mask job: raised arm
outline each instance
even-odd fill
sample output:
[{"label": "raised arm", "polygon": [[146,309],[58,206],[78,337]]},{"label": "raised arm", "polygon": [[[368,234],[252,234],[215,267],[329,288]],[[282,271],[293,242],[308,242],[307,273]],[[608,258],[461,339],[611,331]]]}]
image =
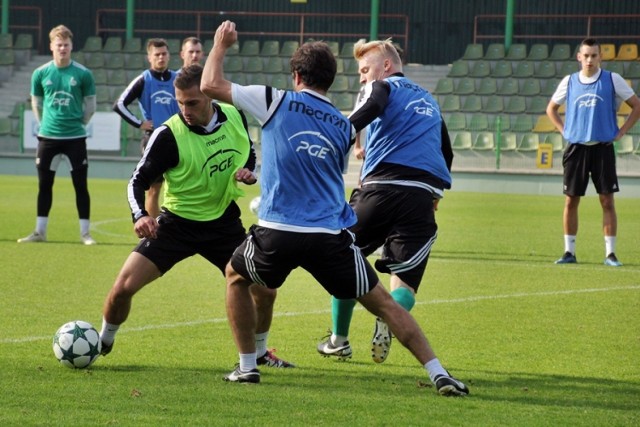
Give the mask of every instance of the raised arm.
[{"label": "raised arm", "polygon": [[237,40],[237,32],[235,28],[235,23],[228,21],[224,21],[218,28],[214,36],[214,44],[206,60],[201,81],[201,91],[208,96],[213,99],[228,103],[232,103],[231,88],[231,82],[225,79],[224,75],[223,64],[225,54],[227,49],[233,45]]}]

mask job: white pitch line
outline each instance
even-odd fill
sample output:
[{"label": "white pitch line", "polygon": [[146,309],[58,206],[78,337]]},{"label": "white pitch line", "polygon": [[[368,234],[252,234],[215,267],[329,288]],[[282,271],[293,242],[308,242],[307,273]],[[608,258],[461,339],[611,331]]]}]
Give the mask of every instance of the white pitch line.
[{"label": "white pitch line", "polygon": [[[496,295],[476,296],[461,298],[441,300],[434,300],[422,302],[416,302],[417,305],[453,304],[492,300],[545,296],[572,295],[590,293],[635,290],[640,290],[640,285],[629,286],[606,288],[577,289],[573,290],[557,291],[548,291],[529,293],[523,293]],[[170,329],[189,326],[195,326],[205,324],[211,324],[228,322],[226,317],[222,318],[206,319],[168,324],[150,325],[132,328],[128,328],[120,333],[147,331],[148,330]],[[47,340],[51,340],[53,336],[36,336],[11,339],[0,339],[0,344],[12,344]],[[292,312],[274,313],[274,317],[291,317],[307,315],[326,314],[331,313],[329,309],[301,312]],[[355,310],[364,310],[361,306],[357,305]]]},{"label": "white pitch line", "polygon": [[124,218],[119,218],[117,219],[112,219],[97,221],[91,223],[91,230],[96,232],[99,234],[105,235],[113,237],[129,237],[133,236],[133,232],[130,234],[126,234],[114,233],[103,230],[98,226],[106,224],[113,223],[117,222],[130,221],[130,219]]}]

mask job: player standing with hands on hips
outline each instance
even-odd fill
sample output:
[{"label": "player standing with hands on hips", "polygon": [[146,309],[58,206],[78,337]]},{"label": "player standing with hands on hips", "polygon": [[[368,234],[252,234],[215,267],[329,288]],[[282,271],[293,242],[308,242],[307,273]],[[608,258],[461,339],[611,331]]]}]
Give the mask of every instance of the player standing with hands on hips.
[{"label": "player standing with hands on hips", "polygon": [[[563,190],[565,197],[563,221],[565,252],[555,264],[567,264],[576,263],[576,238],[578,230],[578,209],[581,197],[585,195],[590,175],[598,194],[603,213],[603,228],[605,244],[605,265],[617,267],[623,265],[616,256],[617,218],[614,200],[614,193],[619,191],[616,167],[616,156],[613,142],[626,134],[640,117],[640,100],[620,75],[600,68],[601,60],[600,44],[594,39],[589,37],[581,42],[576,58],[581,63],[581,70],[563,78],[548,104],[546,113],[568,143],[563,156],[564,177],[563,182]],[[633,109],[624,124],[618,129],[616,113],[622,101],[627,103]],[[558,112],[560,105],[566,102],[566,120],[564,123]]]},{"label": "player standing with hands on hips", "polygon": [[223,68],[225,53],[237,40],[236,24],[226,20],[216,30],[213,47],[206,61],[201,88],[209,97],[231,103],[255,117],[263,125],[262,138],[261,201],[258,216],[258,224],[251,227],[247,238],[234,253],[226,269],[227,285],[227,313],[236,345],[239,351],[240,364],[224,379],[231,382],[260,383],[260,373],[255,364],[255,343],[253,339],[256,323],[250,293],[253,282],[270,289],[278,289],[293,269],[303,267],[331,294],[338,298],[356,298],[370,311],[387,321],[392,331],[427,371],[438,392],[444,395],[467,395],[468,388],[450,375],[440,364],[421,329],[411,315],[394,301],[379,281],[375,272],[354,242],[354,236],[347,228],[355,224],[357,219],[353,210],[344,199],[344,183],[342,173],[345,157],[354,141],[356,130],[325,95],[336,77],[336,59],[325,42],[310,42],[303,44],[292,56],[290,62],[294,91],[285,91],[262,85],[242,86],[225,80]]},{"label": "player standing with hands on hips", "polygon": [[88,134],[85,128],[96,110],[96,93],[93,75],[87,68],[71,59],[73,33],[65,26],[59,25],[52,29],[49,34],[53,59],[35,70],[32,75],[31,84],[31,102],[34,115],[40,125],[38,133],[38,145],[36,155],[36,165],[38,172],[39,189],[37,199],[37,217],[35,231],[27,237],[19,239],[18,243],[43,242],[47,240],[48,217],[51,209],[53,198],[53,186],[57,167],[63,156],[67,158],[70,166],[70,173],[76,196],[76,204],[80,225],[81,242],[86,245],[97,244],[90,234],[90,197],[87,183],[88,165],[86,139]]}]

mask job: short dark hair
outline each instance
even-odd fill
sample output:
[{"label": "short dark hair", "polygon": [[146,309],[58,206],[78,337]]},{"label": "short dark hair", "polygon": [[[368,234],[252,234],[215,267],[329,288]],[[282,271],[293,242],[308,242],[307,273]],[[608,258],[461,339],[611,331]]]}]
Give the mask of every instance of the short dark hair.
[{"label": "short dark hair", "polygon": [[595,46],[599,49],[597,50],[600,51],[600,45],[596,38],[584,38],[580,44],[579,49],[583,46],[588,46],[592,47]]},{"label": "short dark hair", "polygon": [[195,86],[201,87],[200,86],[202,75],[203,68],[199,63],[195,63],[185,67],[181,68],[179,72],[174,81],[174,87],[181,90],[185,90]]},{"label": "short dark hair", "polygon": [[328,45],[325,42],[317,41],[303,43],[293,54],[290,61],[290,68],[292,73],[297,72],[306,86],[326,91],[330,88],[335,78],[337,67],[336,60]]},{"label": "short dark hair", "polygon": [[181,47],[184,47],[187,43],[198,44],[202,44],[202,41],[198,38],[193,36],[185,38],[182,42]]},{"label": "short dark hair", "polygon": [[168,44],[166,40],[162,38],[152,38],[147,41],[147,45],[146,48],[148,53],[152,46],[153,47],[157,48],[166,47],[168,48]]}]

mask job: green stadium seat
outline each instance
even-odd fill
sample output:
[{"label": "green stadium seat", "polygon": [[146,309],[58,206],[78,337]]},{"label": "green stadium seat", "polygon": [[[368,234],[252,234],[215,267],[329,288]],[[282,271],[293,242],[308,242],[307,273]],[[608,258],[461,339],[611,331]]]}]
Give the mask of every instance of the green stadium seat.
[{"label": "green stadium seat", "polygon": [[467,131],[462,131],[456,133],[453,139],[452,146],[453,150],[466,150],[471,149],[472,146],[471,133]]},{"label": "green stadium seat", "polygon": [[490,120],[489,126],[489,130],[493,132],[498,132],[498,127],[501,132],[510,130],[511,126],[511,121],[509,115],[499,115]]},{"label": "green stadium seat", "polygon": [[[336,57],[340,56],[340,47],[339,42],[335,41],[326,41],[326,42],[329,47],[331,51],[334,55]],[[352,54],[349,56],[353,56],[353,52]]]},{"label": "green stadium seat", "polygon": [[112,104],[113,100],[111,98],[111,94],[108,87],[105,85],[100,85],[96,86],[96,100],[97,104]]},{"label": "green stadium seat", "polygon": [[481,113],[476,113],[472,115],[468,125],[468,130],[473,131],[485,131],[489,129],[489,124],[488,115]]},{"label": "green stadium seat", "polygon": [[124,42],[122,50],[125,53],[129,53],[134,54],[139,53],[143,51],[143,48],[141,38],[137,37],[131,37],[133,38],[126,39]]},{"label": "green stadium seat", "polygon": [[501,134],[499,148],[500,146],[500,151],[514,151],[517,146],[517,135],[512,132],[506,132]]},{"label": "green stadium seat", "polygon": [[514,132],[520,132],[518,133],[527,132],[531,132],[533,125],[533,118],[529,115],[523,114],[519,114],[511,124],[510,130]]},{"label": "green stadium seat", "polygon": [[282,57],[289,58],[293,55],[293,54],[299,47],[299,42],[295,40],[290,40],[283,42],[279,55]]},{"label": "green stadium seat", "polygon": [[11,118],[7,117],[0,117],[0,135],[4,136],[9,135],[11,134],[12,130],[12,125]]},{"label": "green stadium seat", "polygon": [[467,95],[475,93],[475,82],[473,78],[461,78],[458,82],[454,89],[454,94],[461,95]]},{"label": "green stadium seat", "polygon": [[260,46],[258,40],[245,40],[242,45],[240,52],[240,56],[249,57],[258,55],[260,51]]},{"label": "green stadium seat", "polygon": [[356,42],[344,42],[341,47],[339,56],[345,58],[353,58],[353,51],[355,43]]},{"label": "green stadium seat", "polygon": [[529,97],[539,95],[541,90],[540,81],[536,79],[527,79],[522,83],[522,87],[519,91],[519,95]]},{"label": "green stadium seat", "polygon": [[462,130],[466,129],[466,114],[459,112],[455,112],[448,115],[444,118],[446,124],[449,131],[455,131]]},{"label": "green stadium seat", "polygon": [[525,97],[521,96],[511,96],[504,110],[505,113],[514,114],[524,113],[527,111],[526,106],[526,101]]},{"label": "green stadium seat", "polygon": [[541,95],[545,96],[550,97],[554,94],[560,82],[560,79],[548,79],[550,80],[545,80],[541,87]]},{"label": "green stadium seat", "polygon": [[505,49],[503,44],[499,43],[493,43],[488,46],[485,52],[484,59],[493,61],[505,59]]},{"label": "green stadium seat", "polygon": [[21,66],[26,64],[30,61],[32,54],[34,50],[33,39],[33,35],[29,33],[21,33],[16,36],[16,38],[14,42],[13,49],[15,55],[16,63]]},{"label": "green stadium seat", "polygon": [[511,62],[503,60],[504,61],[499,61],[495,64],[493,69],[491,73],[491,77],[496,78],[504,78],[509,77],[513,74]]},{"label": "green stadium seat", "polygon": [[526,112],[533,114],[545,114],[547,106],[549,102],[549,97],[538,95],[540,96],[535,96],[530,99],[529,105]]},{"label": "green stadium seat", "polygon": [[226,57],[225,55],[224,66],[224,71],[230,73],[235,73],[243,71],[244,66],[243,65],[243,60],[241,56],[236,56]]},{"label": "green stadium seat", "polygon": [[554,78],[556,75],[556,70],[555,63],[547,60],[542,61],[538,62],[533,75],[534,78],[541,79]]},{"label": "green stadium seat", "polygon": [[124,68],[127,70],[137,70],[141,72],[147,67],[145,61],[146,57],[143,53],[137,52],[139,53],[124,54],[127,58],[124,64]]},{"label": "green stadium seat", "polygon": [[569,44],[560,43],[558,44],[554,44],[550,54],[548,58],[551,61],[567,61],[571,59],[571,48]]},{"label": "green stadium seat", "polygon": [[73,60],[80,64],[85,65],[86,61],[86,58],[84,52],[80,51],[72,51],[71,56],[72,60]]},{"label": "green stadium seat", "polygon": [[176,71],[182,68],[183,64],[184,63],[182,59],[178,54],[173,54],[175,55],[170,55],[169,63],[168,67],[171,71],[172,70]]},{"label": "green stadium seat", "polygon": [[474,63],[469,74],[470,77],[479,78],[483,78],[488,77],[491,73],[491,67],[489,62],[484,60],[479,60]]},{"label": "green stadium seat", "polygon": [[255,73],[249,73],[247,76],[247,83],[250,85],[268,85],[268,80],[265,73],[257,72]]},{"label": "green stadium seat", "polygon": [[561,134],[557,132],[553,133],[550,133],[544,136],[544,143],[551,144],[554,152],[559,152],[564,150],[564,140]]},{"label": "green stadium seat", "polygon": [[334,93],[332,97],[333,102],[335,107],[341,111],[349,112],[353,109],[354,105],[354,99],[353,95],[347,92],[343,92],[339,93]]},{"label": "green stadium seat", "polygon": [[503,97],[498,95],[491,95],[487,100],[483,111],[487,113],[501,113],[504,109]]},{"label": "green stadium seat", "polygon": [[561,78],[567,75],[569,75],[576,72],[580,70],[580,64],[576,61],[568,61],[562,63],[558,70],[557,77],[561,77]]},{"label": "green stadium seat", "polygon": [[345,73],[349,75],[359,75],[359,62],[352,58],[340,58],[343,60],[345,69]]},{"label": "green stadium seat", "polygon": [[601,64],[602,68],[607,70],[608,71],[617,73],[625,77],[624,67],[624,63],[612,61],[613,62],[604,62]]},{"label": "green stadium seat", "polygon": [[107,84],[110,86],[116,86],[123,87],[127,86],[129,82],[127,76],[126,70],[120,68],[118,69],[114,69],[110,71]]},{"label": "green stadium seat", "polygon": [[531,48],[527,57],[527,60],[532,61],[539,61],[546,60],[549,55],[548,44],[532,44]]},{"label": "green stadium seat", "polygon": [[518,146],[516,150],[522,152],[526,152],[537,151],[539,146],[539,135],[535,133],[525,132],[521,137]]},{"label": "green stadium seat", "polygon": [[449,94],[453,93],[454,85],[452,78],[445,77],[438,80],[435,88],[432,94],[441,95]]},{"label": "green stadium seat", "polygon": [[632,79],[636,80],[640,79],[640,61],[635,61],[629,63],[625,72],[624,77],[628,79]]},{"label": "green stadium seat", "polygon": [[509,48],[505,57],[506,60],[516,61],[525,60],[527,56],[527,49],[525,44],[512,44]]},{"label": "green stadium seat", "polygon": [[226,73],[225,77],[227,80],[240,85],[247,85],[247,75],[241,72],[237,73]]},{"label": "green stadium seat", "polygon": [[524,60],[518,63],[513,73],[513,77],[520,78],[524,78],[529,79],[533,77],[534,73],[534,63],[528,60]]},{"label": "green stadium seat", "polygon": [[624,155],[633,153],[634,149],[633,136],[628,134],[624,134],[619,140],[614,142],[614,146],[617,154],[620,155]]},{"label": "green stadium seat", "polygon": [[347,76],[345,75],[336,75],[332,85],[331,86],[329,90],[332,92],[347,92],[349,88],[349,81]]},{"label": "green stadium seat", "polygon": [[460,110],[466,112],[480,112],[482,109],[482,98],[477,95],[468,95],[465,99],[463,104]]},{"label": "green stadium seat", "polygon": [[86,62],[84,65],[88,68],[92,70],[100,68],[104,68],[105,64],[105,58],[102,52],[91,52],[90,57],[86,58]]},{"label": "green stadium seat", "polygon": [[486,77],[481,80],[479,86],[476,91],[476,94],[485,96],[488,95],[494,95],[497,91],[497,80],[490,77]]},{"label": "green stadium seat", "polygon": [[484,54],[483,45],[478,43],[474,43],[470,44],[467,44],[465,51],[462,57],[463,60],[478,60],[483,58]]},{"label": "green stadium seat", "polygon": [[336,74],[344,74],[344,68],[345,70],[344,62],[343,58],[335,58],[336,60]]},{"label": "green stadium seat", "polygon": [[122,52],[122,49],[123,45],[121,37],[117,36],[111,36],[106,39],[106,40],[104,45],[102,51],[106,53],[121,52]]},{"label": "green stadium seat", "polygon": [[13,34],[9,33],[3,33],[1,34],[0,35],[0,49],[12,49],[13,47]]},{"label": "green stadium seat", "polygon": [[490,132],[479,132],[476,137],[472,149],[478,151],[482,151],[491,150],[495,149],[494,134]]},{"label": "green stadium seat", "polygon": [[182,41],[180,39],[176,38],[167,38],[169,39],[165,39],[167,43],[169,52],[171,56],[175,55],[179,56],[179,54],[181,50]]},{"label": "green stadium seat", "polygon": [[291,85],[289,84],[290,80],[289,76],[285,74],[274,74],[271,78],[270,86],[280,89],[287,90],[288,88],[289,90]]},{"label": "green stadium seat", "polygon": [[99,69],[95,69],[91,70],[94,78],[94,82],[96,86],[101,85],[106,85],[109,79],[107,70],[103,68],[97,68]]},{"label": "green stadium seat", "polygon": [[262,72],[264,68],[264,64],[263,63],[262,58],[261,58],[257,56],[252,56],[254,57],[249,57],[248,60],[243,69],[244,72],[251,73],[260,73]]},{"label": "green stadium seat", "polygon": [[265,57],[278,56],[280,52],[280,44],[278,40],[267,40],[263,42],[260,52],[260,56]]},{"label": "green stadium seat", "polygon": [[640,135],[640,120],[638,120],[631,129],[629,129],[627,133],[633,135]]},{"label": "green stadium seat", "polygon": [[104,67],[108,69],[125,69],[125,65],[126,61],[123,53],[119,52],[112,53],[104,53],[105,59]]},{"label": "green stadium seat", "polygon": [[272,56],[268,57],[267,63],[264,69],[264,72],[272,74],[284,73],[285,71],[282,58],[276,55],[277,56]]},{"label": "green stadium seat", "polygon": [[460,111],[461,106],[460,97],[457,95],[452,94],[450,95],[445,95],[443,102],[441,104],[441,112],[453,112]]},{"label": "green stadium seat", "polygon": [[500,85],[496,93],[498,95],[509,96],[513,95],[517,95],[519,88],[518,81],[515,79],[510,77],[504,79]]},{"label": "green stadium seat", "polygon": [[455,61],[452,65],[447,76],[448,77],[466,77],[469,73],[469,67],[468,62],[464,61]]},{"label": "green stadium seat", "polygon": [[82,51],[87,52],[100,52],[102,49],[102,41],[101,37],[97,36],[89,36],[85,41],[84,47],[83,47]]}]

